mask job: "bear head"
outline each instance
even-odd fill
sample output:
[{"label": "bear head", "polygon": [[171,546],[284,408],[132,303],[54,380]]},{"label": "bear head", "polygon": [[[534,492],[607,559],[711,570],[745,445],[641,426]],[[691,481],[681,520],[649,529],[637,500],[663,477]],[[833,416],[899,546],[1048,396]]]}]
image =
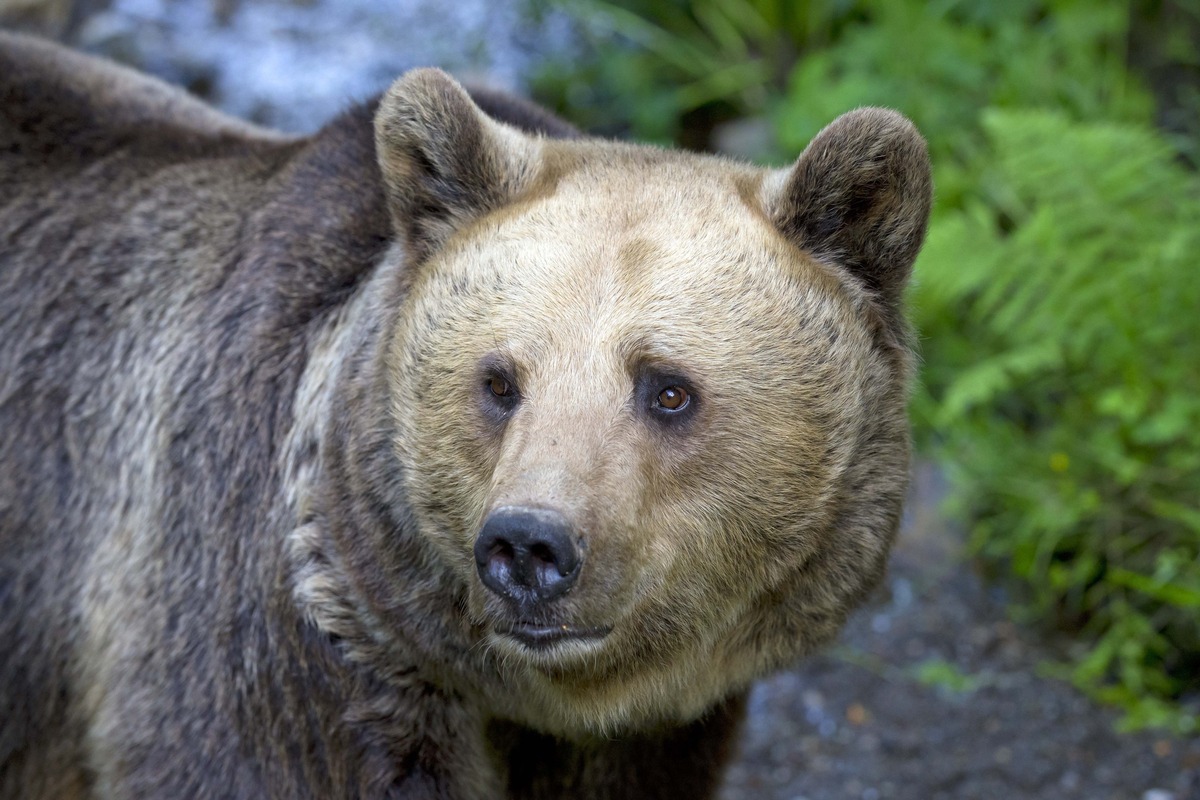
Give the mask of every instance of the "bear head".
[{"label": "bear head", "polygon": [[376,116],[376,150],[404,268],[386,346],[387,436],[396,456],[411,525],[456,585],[461,611],[475,637],[468,649],[502,677],[489,700],[495,713],[564,736],[691,719],[730,693],[826,642],[880,577],[899,519],[909,455],[905,405],[911,358],[901,296],[927,225],[931,190],[926,146],[912,125],[896,112],[865,108],[844,115],[820,133],[790,169],[760,169],[721,158],[592,139],[550,139],[524,133],[486,117],[457,83],[434,69],[402,76],[385,95]]}]

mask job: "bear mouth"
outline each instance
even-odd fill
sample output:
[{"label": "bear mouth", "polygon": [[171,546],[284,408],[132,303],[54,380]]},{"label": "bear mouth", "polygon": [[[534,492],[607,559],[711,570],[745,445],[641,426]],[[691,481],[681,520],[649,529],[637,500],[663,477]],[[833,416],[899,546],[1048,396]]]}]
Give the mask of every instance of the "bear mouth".
[{"label": "bear mouth", "polygon": [[497,629],[497,633],[512,638],[526,647],[535,650],[546,650],[557,644],[567,642],[589,642],[598,641],[606,637],[613,629],[603,626],[587,627],[562,624],[549,625],[525,622],[518,622],[509,626]]}]

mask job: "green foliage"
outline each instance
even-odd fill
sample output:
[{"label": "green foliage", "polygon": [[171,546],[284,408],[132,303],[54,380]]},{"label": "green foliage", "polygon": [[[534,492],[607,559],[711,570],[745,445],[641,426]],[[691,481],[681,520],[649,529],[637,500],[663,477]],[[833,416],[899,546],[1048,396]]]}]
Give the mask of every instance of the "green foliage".
[{"label": "green foliage", "polygon": [[983,677],[966,673],[954,663],[938,658],[931,658],[915,664],[908,670],[909,674],[921,684],[939,689],[943,692],[951,694],[969,694],[987,682]]},{"label": "green foliage", "polygon": [[857,106],[876,105],[902,109],[928,137],[937,180],[939,207],[954,206],[977,187],[977,176],[953,168],[973,156],[981,145],[980,117],[987,107],[1054,107],[1076,119],[1149,120],[1151,104],[1148,95],[1127,74],[1122,61],[1127,22],[1125,2],[1054,2],[908,3],[880,0],[861,4],[868,13],[864,21],[849,25],[835,47],[807,55],[792,71],[786,96],[774,108],[775,127],[783,152],[796,153],[837,115]]},{"label": "green foliage", "polygon": [[[968,523],[975,552],[994,574],[1016,585],[1025,619],[1055,622],[1078,633],[1082,655],[1063,673],[1084,689],[1127,710],[1126,723],[1194,730],[1198,720],[1171,702],[1186,690],[1200,691],[1200,250],[1200,181],[1179,156],[1194,157],[1198,145],[1154,131],[1152,97],[1126,65],[1135,28],[1170,32],[1169,19],[1137,17],[1160,7],[1123,0],[818,0],[796,3],[766,0],[572,0],[570,7],[587,21],[579,60],[547,70],[537,87],[545,99],[594,130],[692,146],[711,146],[714,125],[749,117],[771,133],[758,155],[770,160],[792,158],[822,126],[844,111],[867,104],[895,107],[912,117],[929,140],[937,189],[934,217],[911,295],[926,364],[913,407],[919,443],[951,470],[955,508]],[[1195,49],[1142,44],[1156,63],[1196,68]],[[1178,0],[1173,8],[1200,27],[1200,0]],[[1175,114],[1200,112],[1200,98]]]},{"label": "green foliage", "polygon": [[630,134],[642,140],[707,145],[711,142],[686,136],[688,128],[762,114],[774,120],[775,139],[762,154],[770,158],[793,157],[823,125],[845,110],[869,104],[901,108],[924,130],[946,132],[931,138],[935,156],[958,139],[957,132],[973,129],[978,111],[989,104],[1046,103],[1088,116],[1102,109],[1142,119],[1149,111],[1148,97],[1127,80],[1123,60],[1128,20],[1127,2],[1076,0],[955,0],[930,3],[881,0],[567,0],[555,4],[573,11],[583,22],[580,56],[569,65],[551,64],[535,79],[535,93],[592,130]]},{"label": "green foliage", "polygon": [[1180,167],[1165,140],[1144,126],[1072,122],[1061,112],[992,110],[982,116],[987,145],[967,171],[980,175],[979,190],[962,208],[941,215],[919,262],[914,304],[927,366],[914,410],[927,439],[955,469],[956,501],[971,521],[975,550],[1020,581],[1029,616],[1077,626],[1093,645],[1071,673],[1076,683],[1147,716],[1138,699],[1173,697],[1195,679],[1200,653],[1200,312],[1200,178]]},{"label": "green foliage", "polygon": [[541,100],[570,113],[571,117],[593,131],[630,134],[643,141],[705,145],[705,141],[678,141],[688,128],[763,113],[780,95],[797,55],[825,44],[858,12],[854,3],[829,0],[800,3],[779,0],[568,0],[552,4],[567,8],[582,21],[580,56],[569,65],[551,64],[535,78],[535,93]]}]

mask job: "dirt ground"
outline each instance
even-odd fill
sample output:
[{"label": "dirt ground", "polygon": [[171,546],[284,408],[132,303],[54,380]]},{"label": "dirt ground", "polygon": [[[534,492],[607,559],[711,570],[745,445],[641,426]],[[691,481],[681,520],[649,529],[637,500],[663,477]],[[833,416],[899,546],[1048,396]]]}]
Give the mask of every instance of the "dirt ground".
[{"label": "dirt ground", "polygon": [[937,499],[945,492],[933,467],[920,468],[914,497],[886,584],[876,602],[856,614],[837,644],[795,670],[775,676],[754,689],[740,756],[729,772],[722,800],[1175,800],[1200,800],[1200,737],[1185,740],[1154,733],[1117,734],[1115,711],[1096,705],[1067,684],[1039,675],[1055,644],[1009,622],[996,592],[985,587],[961,555],[960,538],[937,512]]}]

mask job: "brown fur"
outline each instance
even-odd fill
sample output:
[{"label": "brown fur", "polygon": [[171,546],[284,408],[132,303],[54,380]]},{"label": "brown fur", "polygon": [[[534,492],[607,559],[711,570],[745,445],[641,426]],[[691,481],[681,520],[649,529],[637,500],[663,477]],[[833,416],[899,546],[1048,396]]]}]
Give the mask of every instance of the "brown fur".
[{"label": "brown fur", "polygon": [[[158,82],[29,39],[0,35],[0,654],[0,797],[700,798],[714,792],[750,681],[825,642],[879,577],[897,524],[909,457],[904,409],[909,362],[900,296],[929,214],[928,165],[920,136],[896,113],[863,109],[828,128],[791,169],[773,173],[723,160],[580,138],[566,125],[525,104],[481,93],[489,118],[445,75],[425,69],[400,78],[377,107],[352,110],[309,139],[288,139],[221,116]],[[577,586],[537,612],[539,624],[612,627],[607,637],[532,650],[503,633],[515,613],[477,578],[470,548],[488,511],[509,504],[553,507],[569,520],[586,551]],[[643,392],[686,379],[697,405],[678,425],[648,415]],[[520,389],[520,406],[503,420],[484,409],[483,377],[499,363]]]}]

